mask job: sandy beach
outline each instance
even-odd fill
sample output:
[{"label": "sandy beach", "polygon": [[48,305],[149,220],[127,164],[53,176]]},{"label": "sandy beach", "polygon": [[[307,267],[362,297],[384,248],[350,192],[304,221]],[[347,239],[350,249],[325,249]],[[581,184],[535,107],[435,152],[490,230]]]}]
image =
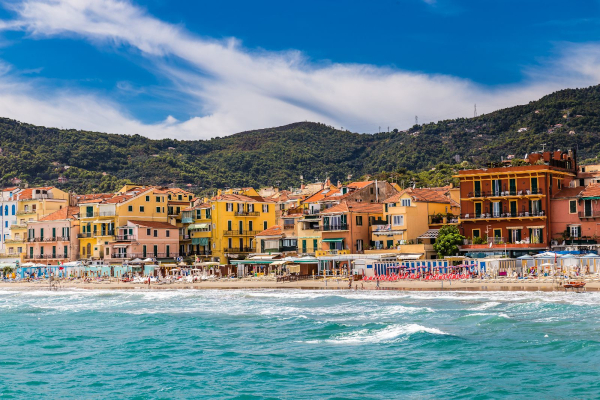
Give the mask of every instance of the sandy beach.
[{"label": "sandy beach", "polygon": [[[349,290],[347,280],[328,279],[327,282],[321,279],[292,282],[277,282],[273,280],[224,280],[205,281],[190,283],[163,283],[153,284],[127,283],[106,280],[97,282],[67,281],[60,282],[59,289],[120,290],[142,289],[147,290],[200,289],[295,289],[326,290]],[[463,281],[459,280],[447,281],[410,281],[381,282],[378,289],[376,283],[359,281],[353,283],[352,290],[432,290],[437,291],[445,290],[454,291],[458,290],[477,291],[564,291],[565,289],[558,283],[543,279],[541,280],[527,280],[516,282],[512,281],[506,282],[499,280],[485,280]],[[33,282],[0,282],[0,288],[25,289],[49,289],[49,282],[45,280]],[[587,281],[586,290],[591,291],[600,291],[600,281]]]}]

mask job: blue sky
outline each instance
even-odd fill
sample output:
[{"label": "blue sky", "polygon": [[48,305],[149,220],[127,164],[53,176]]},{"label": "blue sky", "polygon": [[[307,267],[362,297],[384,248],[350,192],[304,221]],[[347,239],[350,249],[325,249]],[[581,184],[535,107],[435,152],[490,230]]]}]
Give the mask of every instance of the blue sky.
[{"label": "blue sky", "polygon": [[412,125],[416,114],[422,122],[472,115],[474,102],[480,113],[528,102],[560,88],[594,85],[600,78],[600,1],[578,1],[576,6],[560,2],[525,1],[393,0],[367,1],[221,1],[9,0],[0,13],[0,116],[51,126],[185,139],[207,138],[305,120],[318,121],[360,132],[376,132],[379,126],[404,129]]}]

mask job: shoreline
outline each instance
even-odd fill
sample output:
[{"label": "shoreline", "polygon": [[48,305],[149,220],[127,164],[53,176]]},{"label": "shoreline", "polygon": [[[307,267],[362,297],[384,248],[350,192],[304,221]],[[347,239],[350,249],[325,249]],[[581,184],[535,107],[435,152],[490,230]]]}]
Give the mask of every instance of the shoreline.
[{"label": "shoreline", "polygon": [[[327,284],[321,280],[311,281],[313,280],[290,282],[260,281],[247,281],[207,281],[191,283],[179,283],[151,284],[149,288],[147,284],[133,283],[112,282],[106,281],[89,283],[81,282],[61,282],[58,291],[71,289],[94,290],[201,290],[219,289],[224,290],[249,289],[293,289],[316,290],[373,291],[511,291],[546,291],[567,292],[564,288],[555,283],[546,281],[542,282],[530,281],[516,283],[512,282],[473,282],[447,281],[441,282],[411,281],[381,282],[378,290],[375,282],[366,282],[362,281],[354,282],[350,290],[347,281],[328,280]],[[0,289],[28,289],[50,290],[49,282],[45,280],[36,282],[0,282]],[[600,291],[600,281],[586,282],[585,291]]]}]

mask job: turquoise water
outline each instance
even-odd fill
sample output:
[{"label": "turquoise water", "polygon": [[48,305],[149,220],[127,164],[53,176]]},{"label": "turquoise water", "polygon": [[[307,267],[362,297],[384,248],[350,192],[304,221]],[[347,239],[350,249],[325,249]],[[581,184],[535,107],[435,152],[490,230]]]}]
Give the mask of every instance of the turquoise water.
[{"label": "turquoise water", "polygon": [[600,398],[600,293],[575,294],[532,292],[366,292],[273,290],[131,291],[24,291],[0,290],[0,397],[9,398],[264,398],[350,399],[355,398]]}]

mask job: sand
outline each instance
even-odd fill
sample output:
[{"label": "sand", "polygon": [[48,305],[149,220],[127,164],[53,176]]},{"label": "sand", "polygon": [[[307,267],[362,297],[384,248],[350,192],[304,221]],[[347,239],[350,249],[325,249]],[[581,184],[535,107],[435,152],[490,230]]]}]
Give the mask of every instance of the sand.
[{"label": "sand", "polygon": [[[506,282],[491,280],[459,281],[409,281],[381,282],[378,289],[375,282],[354,282],[351,290],[377,290],[439,290],[458,291],[464,290],[475,291],[566,291],[561,285],[548,280],[541,280],[528,280],[516,282]],[[150,284],[150,290],[180,289],[295,289],[332,290],[348,290],[348,280],[329,279],[325,282],[321,279],[292,282],[277,282],[273,280],[234,280],[225,279],[192,283]],[[149,290],[148,284],[132,283],[124,283],[113,280],[98,282],[64,281],[60,282],[59,290],[70,289],[80,289],[99,290],[106,289],[115,290],[140,289]],[[40,289],[49,290],[49,284],[47,280],[35,282],[0,282],[0,288],[25,289]],[[591,291],[600,290],[600,282],[592,281],[586,283],[586,290]]]}]

